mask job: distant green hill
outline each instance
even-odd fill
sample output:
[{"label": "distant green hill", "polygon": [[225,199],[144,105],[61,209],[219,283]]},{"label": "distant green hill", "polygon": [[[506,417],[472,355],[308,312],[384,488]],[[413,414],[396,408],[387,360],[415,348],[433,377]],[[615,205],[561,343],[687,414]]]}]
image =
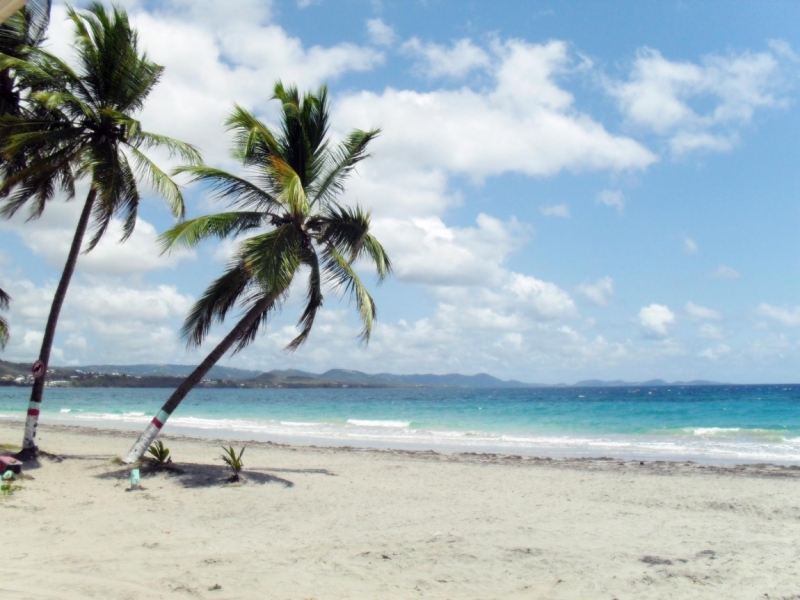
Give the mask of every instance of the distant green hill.
[{"label": "distant green hill", "polygon": [[[498,388],[565,387],[526,383],[514,380],[502,380],[485,373],[473,375],[451,374],[440,375],[430,374],[418,374],[400,375],[389,373],[370,374],[354,370],[332,369],[320,374],[294,369],[273,370],[268,372],[262,372],[216,365],[204,379],[215,381],[203,385],[221,387],[405,387]],[[175,387],[194,369],[195,365],[155,364],[134,365],[94,365],[79,367],[54,367],[47,377],[52,380],[70,380],[75,386],[100,387]],[[638,382],[630,382],[619,380],[606,381],[594,379],[581,381],[569,387],[640,387],[721,385],[715,382],[702,380],[667,382],[661,379]],[[0,360],[0,375],[27,376],[30,372],[30,365]]]}]

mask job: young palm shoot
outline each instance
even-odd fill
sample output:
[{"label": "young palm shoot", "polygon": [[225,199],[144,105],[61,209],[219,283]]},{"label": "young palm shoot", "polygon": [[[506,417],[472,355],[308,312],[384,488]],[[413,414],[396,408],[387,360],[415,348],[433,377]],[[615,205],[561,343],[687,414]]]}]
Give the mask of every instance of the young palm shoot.
[{"label": "young palm shoot", "polygon": [[167,466],[172,461],[170,457],[170,450],[166,448],[161,440],[158,440],[148,448],[148,452],[150,455],[149,459],[151,464],[154,468],[161,469]]},{"label": "young palm shoot", "polygon": [[243,468],[242,456],[246,446],[245,444],[241,449],[237,457],[234,447],[230,446],[226,448],[222,446],[224,453],[221,457],[227,466],[228,465],[233,472],[228,481],[231,482],[236,482],[240,481],[240,473]]},{"label": "young palm shoot", "polygon": [[[84,252],[94,249],[116,216],[122,220],[123,242],[134,232],[140,198],[139,182],[144,180],[163,198],[176,218],[184,218],[184,202],[179,188],[143,151],[154,148],[162,148],[192,164],[200,164],[200,158],[195,148],[179,141],[143,130],[135,118],[161,76],[164,68],[152,62],[139,48],[137,35],[122,8],[107,12],[100,3],[94,3],[86,11],[79,13],[70,8],[67,12],[73,27],[73,46],[77,59],[74,67],[40,48],[31,48],[24,57],[0,56],[0,71],[10,69],[15,73],[20,87],[29,90],[21,114],[0,116],[0,153],[8,163],[24,162],[24,168],[3,170],[0,186],[0,216],[10,218],[24,206],[30,206],[29,219],[38,218],[59,191],[72,200],[77,181],[87,181],[89,188],[45,327],[39,359],[44,365],[48,365],[59,316],[89,225],[94,229]],[[36,456],[36,429],[44,388],[44,378],[38,378],[33,385],[23,441],[22,458]]]},{"label": "young palm shoot", "polygon": [[280,308],[298,274],[307,273],[306,303],[298,324],[300,333],[286,348],[292,352],[306,341],[323,301],[323,283],[350,294],[363,324],[361,339],[367,344],[377,315],[374,302],[352,265],[361,258],[373,263],[380,282],[391,272],[390,261],[381,244],[370,234],[370,215],[359,207],[345,207],[336,200],[357,163],[367,157],[366,148],[380,131],[354,131],[335,148],[328,145],[328,103],[326,87],[301,97],[295,89],[276,84],[274,98],[282,102],[281,126],[275,131],[237,105],[226,124],[234,133],[234,154],[253,177],[248,180],[208,166],[184,166],[179,171],[209,185],[216,197],[230,202],[231,211],[185,221],[162,235],[165,250],[195,246],[207,238],[240,238],[237,251],[223,275],[211,283],[184,322],[182,334],[190,348],[201,346],[213,324],[222,323],[231,311],[239,309],[242,313],[236,325],[174,392],[123,460],[127,463],[136,462],[186,395],[228,350],[240,351],[249,345],[274,312]]}]

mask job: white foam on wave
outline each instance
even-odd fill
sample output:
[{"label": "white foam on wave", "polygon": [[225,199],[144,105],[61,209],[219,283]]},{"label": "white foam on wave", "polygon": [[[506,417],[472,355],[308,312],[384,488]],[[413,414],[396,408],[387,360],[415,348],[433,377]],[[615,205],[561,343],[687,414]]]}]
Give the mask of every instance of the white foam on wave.
[{"label": "white foam on wave", "polygon": [[65,413],[69,413],[73,410],[72,409],[66,408],[62,408],[61,410],[60,408],[60,413],[64,414]]},{"label": "white foam on wave", "polygon": [[740,432],[742,428],[731,428],[709,427],[696,427],[694,428],[686,428],[682,431],[698,436],[710,436]]},{"label": "white foam on wave", "polygon": [[347,423],[353,425],[365,427],[376,427],[399,428],[404,428],[410,425],[409,421],[378,420],[371,420],[349,419],[348,418]]},{"label": "white foam on wave", "polygon": [[[800,463],[800,437],[793,437],[785,431],[735,428],[695,427],[640,434],[616,434],[596,432],[506,432],[450,430],[444,427],[410,428],[411,421],[389,420],[351,419],[344,422],[313,422],[239,418],[218,418],[187,416],[177,416],[170,419],[167,426],[171,431],[190,430],[224,437],[226,433],[262,440],[282,439],[288,442],[341,443],[429,449],[482,451],[546,456],[609,456],[618,458],[677,459]],[[122,413],[92,413],[71,409],[50,412],[50,418],[63,423],[95,423],[139,430],[152,418],[143,412],[133,411]],[[0,413],[0,419],[25,417]]]}]

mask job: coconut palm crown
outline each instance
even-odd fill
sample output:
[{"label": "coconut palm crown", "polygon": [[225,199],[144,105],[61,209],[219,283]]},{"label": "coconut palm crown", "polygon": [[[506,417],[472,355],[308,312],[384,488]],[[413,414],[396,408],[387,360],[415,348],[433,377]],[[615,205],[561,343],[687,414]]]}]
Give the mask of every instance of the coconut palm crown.
[{"label": "coconut palm crown", "polygon": [[[16,12],[0,25],[0,55],[21,59],[27,57],[31,49],[39,47],[45,39],[45,34],[49,21],[51,4],[50,0],[35,0]],[[14,69],[5,68],[0,70],[0,116],[8,115],[19,116],[24,109],[23,96],[28,91],[21,87]],[[24,167],[26,163],[23,156],[10,163],[0,154],[0,172],[9,173]]]},{"label": "coconut palm crown", "polygon": [[227,200],[235,210],[184,221],[161,236],[165,251],[180,247],[192,247],[209,238],[239,238],[238,248],[222,276],[212,282],[187,316],[181,333],[190,348],[202,344],[213,324],[221,323],[232,310],[240,309],[244,316],[195,371],[176,390],[127,456],[126,462],[136,462],[186,394],[228,350],[239,351],[251,343],[272,314],[280,308],[298,274],[307,273],[305,304],[299,319],[299,333],[286,347],[292,352],[307,340],[317,313],[323,303],[323,287],[327,285],[351,296],[362,322],[361,341],[368,343],[377,314],[374,301],[352,265],[361,258],[374,265],[379,283],[391,272],[391,263],[382,246],[370,232],[370,214],[358,206],[350,207],[337,203],[337,196],[344,191],[344,183],[359,162],[368,157],[367,146],[380,132],[354,130],[335,147],[328,140],[328,97],[326,88],[301,96],[296,89],[277,83],[273,99],[281,101],[281,126],[273,130],[241,106],[236,106],[225,125],[234,133],[233,156],[242,162],[250,178],[244,178],[207,166],[184,166],[177,171],[190,176],[193,181],[205,183],[216,198]]},{"label": "coconut palm crown", "polygon": [[[39,360],[48,365],[59,314],[89,225],[93,226],[93,234],[86,247],[86,253],[96,247],[115,216],[122,220],[122,242],[133,233],[140,201],[139,181],[144,180],[163,198],[176,218],[183,218],[185,210],[180,188],[144,152],[149,149],[159,148],[180,156],[187,163],[200,164],[199,154],[192,146],[164,136],[144,131],[136,117],[164,70],[139,49],[137,34],[123,9],[105,10],[101,4],[95,2],[85,11],[67,10],[68,20],[72,22],[75,67],[41,48],[30,47],[22,57],[0,55],[0,70],[12,70],[20,89],[26,90],[19,113],[0,116],[0,152],[7,163],[23,167],[0,169],[0,216],[10,218],[27,204],[29,218],[39,218],[51,200],[58,197],[74,198],[77,181],[87,180],[89,188],[46,325]],[[45,379],[39,378],[33,387],[21,457],[25,458],[36,453],[35,439],[36,427]]]}]

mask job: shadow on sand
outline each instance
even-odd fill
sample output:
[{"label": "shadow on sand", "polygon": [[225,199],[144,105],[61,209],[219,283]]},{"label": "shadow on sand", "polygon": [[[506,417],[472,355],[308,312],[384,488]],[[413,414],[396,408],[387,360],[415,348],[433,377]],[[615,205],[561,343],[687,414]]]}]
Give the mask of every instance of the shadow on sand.
[{"label": "shadow on sand", "polygon": [[[144,466],[140,471],[142,484],[152,477],[162,476],[172,479],[186,488],[198,488],[222,485],[228,482],[231,472],[228,467],[221,465],[186,463],[172,463],[166,467],[156,468]],[[294,482],[272,474],[274,472],[282,472],[336,476],[325,469],[244,469],[241,473],[241,477],[246,483],[269,484],[280,484],[287,488],[294,487]],[[129,466],[95,475],[96,478],[117,480],[128,479],[130,472]]]}]

